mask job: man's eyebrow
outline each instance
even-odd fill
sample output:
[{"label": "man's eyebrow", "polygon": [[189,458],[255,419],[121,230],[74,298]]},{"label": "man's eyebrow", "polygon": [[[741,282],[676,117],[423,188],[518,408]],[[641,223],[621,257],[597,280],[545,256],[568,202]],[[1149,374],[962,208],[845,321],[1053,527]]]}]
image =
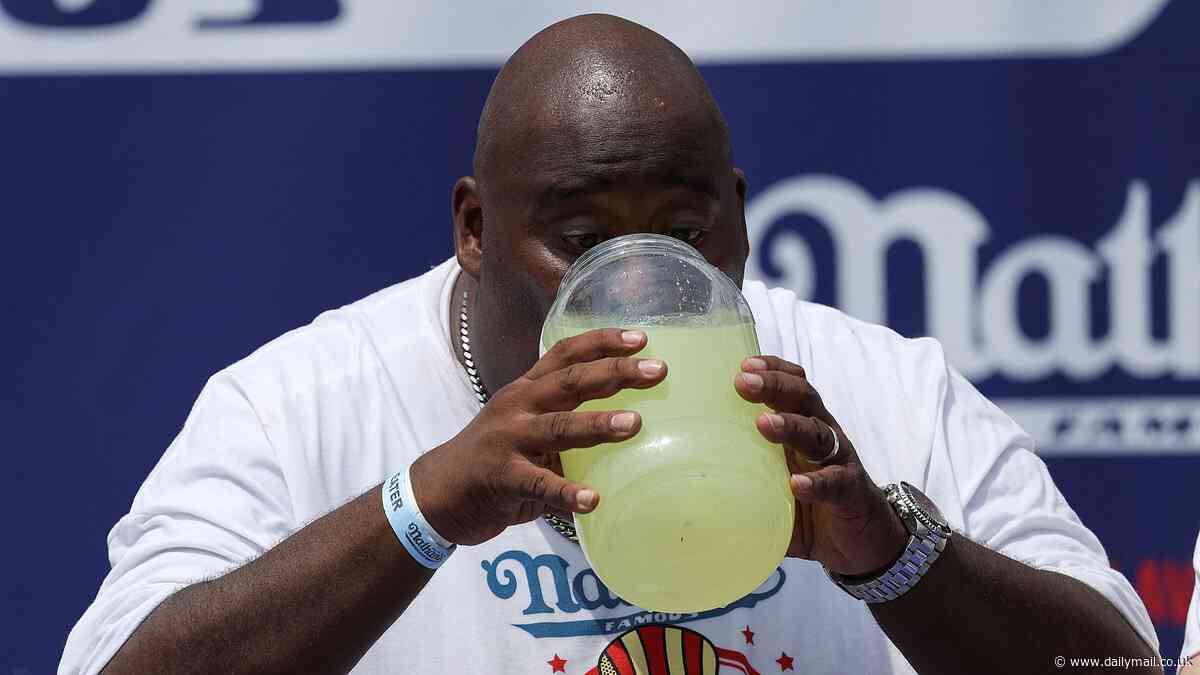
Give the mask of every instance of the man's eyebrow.
[{"label": "man's eyebrow", "polygon": [[696,192],[703,194],[714,199],[719,199],[720,197],[718,186],[712,181],[710,177],[704,176],[680,174],[674,174],[667,177],[663,182],[668,185],[684,187]]},{"label": "man's eyebrow", "polygon": [[[573,177],[552,183],[538,197],[536,205],[537,210],[550,209],[568,200],[604,191],[612,187],[617,181],[607,177],[595,174],[589,174]],[[719,199],[719,191],[715,183],[708,177],[674,173],[648,177],[640,179],[666,187],[682,187],[715,199]]]},{"label": "man's eyebrow", "polygon": [[540,210],[550,209],[564,202],[574,198],[603,191],[612,185],[612,181],[597,175],[583,175],[557,181],[548,186],[538,197],[536,208]]}]

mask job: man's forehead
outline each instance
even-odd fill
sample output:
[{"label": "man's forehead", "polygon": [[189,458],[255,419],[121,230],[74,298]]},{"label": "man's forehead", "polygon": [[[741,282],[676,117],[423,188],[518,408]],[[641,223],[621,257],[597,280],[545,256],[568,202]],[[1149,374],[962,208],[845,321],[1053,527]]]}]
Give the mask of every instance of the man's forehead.
[{"label": "man's forehead", "polygon": [[508,174],[508,182],[529,198],[536,198],[538,208],[550,207],[580,196],[617,190],[660,190],[682,188],[719,198],[719,179],[724,165],[719,144],[702,140],[696,135],[674,139],[665,134],[650,138],[615,134],[583,140],[559,135],[559,142],[546,143],[500,172]]},{"label": "man's forehead", "polygon": [[584,106],[571,111],[551,110],[522,119],[498,145],[506,149],[499,155],[510,157],[509,168],[522,173],[545,175],[555,182],[576,179],[592,181],[602,179],[619,180],[623,177],[667,176],[682,173],[691,174],[710,169],[725,156],[725,136],[714,121],[691,110],[672,109],[661,105],[657,109]]}]

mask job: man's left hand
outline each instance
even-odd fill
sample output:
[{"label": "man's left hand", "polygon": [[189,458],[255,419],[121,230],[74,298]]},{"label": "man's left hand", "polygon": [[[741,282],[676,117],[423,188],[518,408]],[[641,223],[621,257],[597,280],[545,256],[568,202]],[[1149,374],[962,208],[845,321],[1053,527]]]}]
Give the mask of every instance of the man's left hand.
[{"label": "man's left hand", "polygon": [[[881,571],[898,558],[908,539],[907,531],[879,488],[869,477],[852,443],[825,407],[819,395],[808,380],[802,367],[774,356],[757,356],[743,360],[734,388],[745,400],[764,404],[775,412],[762,413],[756,420],[757,428],[767,440],[783,445],[791,473],[789,486],[798,503],[788,555],[818,561],[832,572],[853,576]],[[834,446],[833,434],[837,434],[838,452],[826,460]]]}]

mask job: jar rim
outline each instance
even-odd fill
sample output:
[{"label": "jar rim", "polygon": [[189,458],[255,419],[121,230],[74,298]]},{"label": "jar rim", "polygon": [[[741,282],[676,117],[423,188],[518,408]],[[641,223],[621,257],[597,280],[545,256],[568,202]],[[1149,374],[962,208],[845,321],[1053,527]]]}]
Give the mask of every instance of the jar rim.
[{"label": "jar rim", "polygon": [[560,284],[560,289],[567,288],[586,271],[595,267],[602,262],[621,256],[636,247],[646,252],[678,253],[692,259],[707,262],[693,246],[674,237],[660,234],[643,232],[623,235],[606,240],[587,250],[569,267]]}]

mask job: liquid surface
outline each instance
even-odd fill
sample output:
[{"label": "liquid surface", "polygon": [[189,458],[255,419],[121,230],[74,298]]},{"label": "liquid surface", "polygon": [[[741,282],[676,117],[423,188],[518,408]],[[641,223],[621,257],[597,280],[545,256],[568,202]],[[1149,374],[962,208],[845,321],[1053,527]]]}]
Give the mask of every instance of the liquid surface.
[{"label": "liquid surface", "polygon": [[[724,606],[748,594],[766,580],[783,558],[792,532],[794,502],[787,485],[788,471],[781,447],[764,440],[755,427],[755,418],[766,408],[741,400],[732,385],[742,359],[758,351],[752,324],[730,324],[713,326],[635,326],[649,336],[647,346],[636,356],[661,358],[668,363],[668,378],[651,390],[625,390],[607,399],[585,402],[578,410],[631,409],[641,413],[644,425],[636,437],[624,442],[561,453],[565,476],[598,489],[602,499],[594,513],[575,517],[582,546],[597,575],[614,592],[630,603],[655,611],[694,612]],[[545,343],[592,328],[565,325],[546,330]]]}]

